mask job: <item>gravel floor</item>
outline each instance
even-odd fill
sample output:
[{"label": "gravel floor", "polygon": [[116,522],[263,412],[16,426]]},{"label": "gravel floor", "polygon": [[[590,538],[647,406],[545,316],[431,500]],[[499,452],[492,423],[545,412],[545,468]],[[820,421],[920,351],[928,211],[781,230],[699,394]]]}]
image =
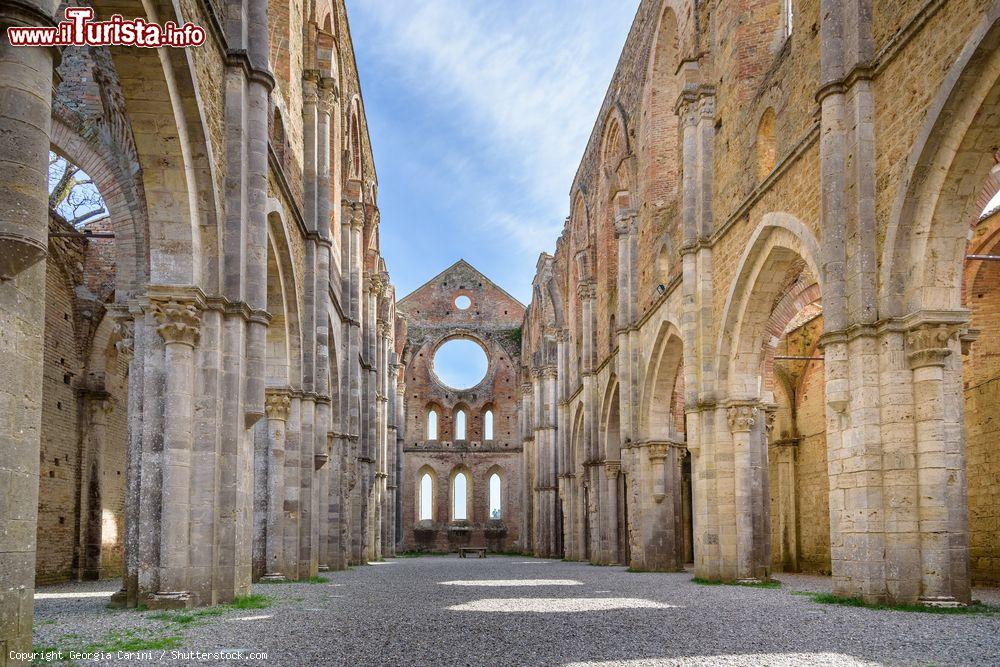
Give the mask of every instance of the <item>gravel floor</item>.
[{"label": "gravel floor", "polygon": [[[264,610],[230,610],[186,623],[154,619],[154,612],[110,611],[104,607],[117,581],[42,587],[36,597],[35,647],[80,648],[130,630],[143,637],[179,636],[178,651],[203,651],[207,656],[172,657],[170,649],[140,656],[146,664],[260,663],[278,665],[613,665],[648,667],[664,665],[1000,665],[1000,615],[953,616],[863,609],[819,604],[792,591],[828,591],[829,578],[799,575],[778,575],[784,584],[780,590],[694,584],[690,574],[629,573],[620,568],[513,557],[461,560],[454,556],[399,559],[327,575],[329,584],[255,585],[254,592],[269,595],[274,603]],[[221,650],[267,653],[267,659],[218,659]],[[975,598],[1000,604],[997,590],[978,589]],[[115,657],[100,664],[125,664]]]}]

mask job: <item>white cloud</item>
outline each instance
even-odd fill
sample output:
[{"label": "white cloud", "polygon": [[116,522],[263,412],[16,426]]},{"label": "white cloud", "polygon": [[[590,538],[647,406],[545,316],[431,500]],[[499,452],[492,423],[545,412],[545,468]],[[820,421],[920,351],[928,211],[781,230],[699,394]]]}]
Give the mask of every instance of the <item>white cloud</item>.
[{"label": "white cloud", "polygon": [[[627,26],[637,4],[593,0],[579,1],[569,9],[564,1],[507,0],[499,3],[482,0],[427,0],[417,3],[394,0],[366,0],[353,9],[375,24],[379,39],[364,46],[375,50],[379,61],[390,64],[410,87],[421,90],[430,103],[460,120],[467,137],[492,159],[490,167],[502,169],[503,192],[483,192],[492,214],[478,222],[504,232],[527,252],[551,251],[569,205],[569,190],[626,35],[610,20]],[[520,192],[516,206],[505,195],[512,183]],[[470,165],[449,165],[449,171]]]}]

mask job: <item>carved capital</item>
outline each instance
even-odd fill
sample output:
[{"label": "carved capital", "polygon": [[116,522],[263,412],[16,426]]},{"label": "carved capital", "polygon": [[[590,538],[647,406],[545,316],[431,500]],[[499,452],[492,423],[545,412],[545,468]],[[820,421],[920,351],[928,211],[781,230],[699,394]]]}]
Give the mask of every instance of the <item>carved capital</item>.
[{"label": "carved capital", "polygon": [[729,427],[732,433],[745,432],[749,432],[755,424],[758,412],[758,408],[753,405],[735,405],[728,408],[727,414]]},{"label": "carved capital", "polygon": [[769,439],[773,432],[775,425],[777,412],[776,408],[767,408],[765,411],[765,431]]},{"label": "carved capital", "polygon": [[384,296],[387,285],[381,274],[375,273],[369,273],[367,277],[367,286],[369,291],[376,296],[380,298]]},{"label": "carved capital", "polygon": [[193,301],[185,301],[178,299],[153,299],[152,303],[153,313],[158,323],[157,331],[167,344],[175,343],[188,345],[193,347],[198,343],[200,335],[201,311]]},{"label": "carved capital", "polygon": [[128,365],[134,356],[134,320],[130,313],[119,313],[114,316],[113,334],[116,340],[115,347],[117,351],[125,360]]},{"label": "carved capital", "polygon": [[580,300],[591,300],[596,298],[596,284],[591,281],[585,281],[578,284],[577,289]]},{"label": "carved capital", "polygon": [[541,377],[548,379],[554,379],[558,377],[557,367],[553,366],[545,366],[541,371]]},{"label": "carved capital", "polygon": [[615,236],[617,239],[630,234],[635,225],[636,215],[634,211],[630,210],[616,214],[614,225]]},{"label": "carved capital", "polygon": [[621,461],[604,461],[605,469],[607,476],[611,479],[616,479],[620,472],[622,468]]},{"label": "carved capital", "polygon": [[910,331],[907,335],[907,346],[909,362],[912,369],[930,366],[944,366],[951,353],[949,346],[949,341],[958,334],[959,327],[949,324],[924,324]]},{"label": "carved capital", "polygon": [[265,412],[268,420],[287,421],[290,407],[290,397],[288,392],[284,390],[278,390],[270,389],[266,391],[265,400]]},{"label": "carved capital", "polygon": [[649,457],[652,462],[662,462],[667,456],[671,448],[671,443],[649,443],[648,447]]}]

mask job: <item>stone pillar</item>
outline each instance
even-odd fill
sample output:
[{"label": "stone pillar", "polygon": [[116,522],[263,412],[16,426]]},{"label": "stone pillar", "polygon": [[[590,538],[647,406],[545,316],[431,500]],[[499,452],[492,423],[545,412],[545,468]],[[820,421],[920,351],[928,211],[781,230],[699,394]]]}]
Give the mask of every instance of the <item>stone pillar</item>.
[{"label": "stone pillar", "polygon": [[191,452],[193,443],[194,353],[200,334],[201,310],[194,302],[177,300],[153,301],[154,314],[159,325],[157,331],[164,340],[164,366],[165,372],[162,471],[162,498],[160,522],[159,590],[148,598],[150,608],[182,608],[191,606],[192,602],[188,588],[190,509]]},{"label": "stone pillar", "polygon": [[288,391],[271,389],[267,393],[265,404],[267,422],[267,497],[265,551],[265,573],[262,579],[270,581],[285,581],[285,564],[284,555],[285,529],[285,452],[287,425],[291,401]]},{"label": "stone pillar", "polygon": [[602,506],[604,510],[605,544],[605,555],[604,562],[609,564],[620,563],[620,553],[619,546],[620,542],[618,514],[619,514],[618,501],[619,492],[618,488],[619,476],[621,472],[621,460],[606,460],[603,469],[605,476],[604,484],[606,491],[602,500]]},{"label": "stone pillar", "polygon": [[958,568],[959,577],[953,581],[953,551],[959,551],[957,562],[963,566],[968,560],[967,534],[962,521],[953,520],[952,505],[963,498],[964,447],[962,442],[949,442],[949,430],[946,391],[960,391],[960,387],[947,387],[944,368],[957,342],[958,327],[942,324],[923,324],[911,330],[907,338],[908,357],[913,373],[913,384],[916,461],[919,492],[919,520],[921,564],[921,602],[932,606],[956,606],[969,603],[967,567]]},{"label": "stone pillar", "polygon": [[733,437],[736,536],[736,559],[735,580],[740,581],[755,581],[753,562],[754,538],[752,443],[752,430],[757,418],[758,408],[754,405],[731,405],[728,410],[729,427]]},{"label": "stone pillar", "polygon": [[0,358],[12,381],[0,387],[0,411],[7,416],[0,428],[0,475],[3,499],[0,503],[0,620],[0,666],[9,664],[9,651],[30,651],[32,629],[44,340],[45,262],[47,251],[48,213],[47,160],[50,143],[51,96],[55,49],[12,47],[7,40],[7,26],[51,26],[56,3],[44,0],[36,2],[4,3],[0,8],[0,189],[0,331]]},{"label": "stone pillar", "polygon": [[298,575],[300,579],[307,579],[318,574],[318,559],[315,536],[317,528],[315,521],[316,499],[314,492],[314,483],[316,478],[315,457],[315,426],[316,396],[312,393],[305,393],[301,401],[301,424],[299,521]]},{"label": "stone pillar", "polygon": [[774,491],[777,501],[777,514],[774,518],[777,523],[777,534],[780,541],[778,558],[783,572],[799,572],[798,522],[796,484],[796,457],[800,438],[794,437],[773,441],[769,444],[776,457],[775,464],[777,475]]},{"label": "stone pillar", "polygon": [[647,516],[643,520],[643,540],[641,554],[634,555],[634,560],[639,561],[643,568],[660,571],[681,571],[684,565],[683,484],[682,465],[684,442],[647,442],[644,448],[647,453],[650,481],[641,485],[644,495],[646,488],[651,487],[651,503],[643,498]]},{"label": "stone pillar", "polygon": [[83,520],[80,568],[79,577],[84,580],[100,580],[102,559],[103,499],[102,470],[107,432],[107,417],[113,407],[109,394],[102,387],[86,392],[83,397],[84,413],[86,420],[85,432],[87,440],[85,451],[85,469],[82,473],[86,481],[81,484],[79,505]]},{"label": "stone pillar", "polygon": [[283,531],[282,564],[284,569],[282,573],[287,579],[299,580],[299,563],[301,508],[301,477],[302,473],[301,454],[301,392],[290,392],[289,397],[289,405],[285,431],[285,455],[283,505]]}]

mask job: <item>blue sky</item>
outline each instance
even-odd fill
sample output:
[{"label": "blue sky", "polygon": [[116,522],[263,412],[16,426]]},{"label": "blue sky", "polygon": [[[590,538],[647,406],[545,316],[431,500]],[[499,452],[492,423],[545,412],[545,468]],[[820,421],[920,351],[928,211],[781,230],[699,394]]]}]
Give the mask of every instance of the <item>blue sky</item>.
[{"label": "blue sky", "polygon": [[400,298],[462,257],[526,304],[539,252],[553,250],[569,208],[569,190],[637,7],[637,0],[346,0],[378,175],[382,249]]}]

